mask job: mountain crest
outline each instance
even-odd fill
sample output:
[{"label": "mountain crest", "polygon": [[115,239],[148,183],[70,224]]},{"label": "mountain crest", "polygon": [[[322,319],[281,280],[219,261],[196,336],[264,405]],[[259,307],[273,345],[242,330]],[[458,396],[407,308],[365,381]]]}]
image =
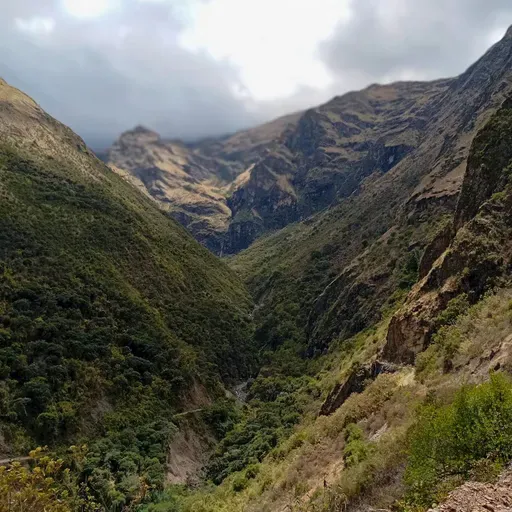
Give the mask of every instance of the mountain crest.
[{"label": "mountain crest", "polygon": [[130,130],[124,132],[120,137],[120,139],[127,138],[143,138],[146,140],[156,141],[161,139],[160,134],[155,131],[148,128],[142,125],[138,125]]}]

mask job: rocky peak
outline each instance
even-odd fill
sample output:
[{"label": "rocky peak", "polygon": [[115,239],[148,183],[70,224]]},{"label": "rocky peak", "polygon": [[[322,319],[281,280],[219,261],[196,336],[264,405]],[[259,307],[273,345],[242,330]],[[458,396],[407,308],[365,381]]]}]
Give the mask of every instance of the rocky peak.
[{"label": "rocky peak", "polygon": [[137,125],[136,127],[121,134],[119,140],[127,141],[128,140],[132,142],[134,141],[147,142],[156,142],[161,139],[160,135],[156,132],[148,128],[141,125]]}]

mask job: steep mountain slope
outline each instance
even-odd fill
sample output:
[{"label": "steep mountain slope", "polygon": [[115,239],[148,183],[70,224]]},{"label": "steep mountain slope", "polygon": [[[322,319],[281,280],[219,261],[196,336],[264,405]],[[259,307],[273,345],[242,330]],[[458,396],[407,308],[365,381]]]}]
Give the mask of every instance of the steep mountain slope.
[{"label": "steep mountain slope", "polygon": [[62,446],[77,440],[91,440],[87,472],[92,486],[104,502],[117,509],[138,490],[138,474],[157,485],[162,482],[168,446],[176,429],[174,414],[207,405],[217,396],[225,396],[221,383],[246,376],[251,369],[251,301],[243,285],[227,267],[157,208],[153,201],[123,181],[92,154],[79,137],[45,113],[26,95],[0,81],[0,376],[0,451],[25,452],[36,443]]},{"label": "steep mountain slope", "polygon": [[[435,157],[437,152],[451,153],[453,161],[447,164],[453,172],[446,181],[433,179],[423,192],[427,198],[458,186],[464,159],[479,110],[486,110],[484,89],[501,87],[488,81],[490,76],[500,82],[508,64],[510,32],[495,48],[485,61],[459,77],[431,82],[405,82],[383,86],[373,85],[364,90],[343,95],[323,105],[226,138],[187,145],[179,142],[162,141],[157,134],[139,128],[123,134],[110,150],[106,158],[110,165],[130,179],[137,178],[158,202],[193,233],[198,240],[218,254],[234,254],[248,247],[262,234],[274,231],[335,205],[358,190],[367,177],[387,173],[405,159]],[[448,172],[432,161],[432,171],[444,177]]]},{"label": "steep mountain slope", "polygon": [[162,141],[157,134],[140,128],[124,133],[109,151],[107,160],[114,169],[123,170],[141,180],[150,193],[202,242],[217,253],[233,254],[247,247],[261,234],[278,229],[332,205],[353,192],[367,176],[375,172],[387,172],[409,153],[419,146],[426,134],[427,121],[436,98],[448,89],[449,79],[428,83],[400,83],[387,86],[374,85],[365,90],[338,97],[324,105],[218,141],[206,141],[194,146]]},{"label": "steep mountain slope", "polygon": [[[509,510],[512,491],[509,471],[512,458],[512,254],[511,245],[512,215],[512,102],[509,96],[476,133],[469,152],[460,196],[452,222],[443,222],[439,234],[426,248],[419,268],[425,275],[412,289],[403,305],[390,305],[382,320],[348,340],[343,333],[330,345],[328,353],[310,360],[298,370],[304,379],[298,390],[293,379],[298,365],[290,349],[291,324],[280,318],[278,334],[284,335],[286,344],[272,354],[270,361],[249,389],[249,395],[278,397],[281,407],[300,395],[302,416],[294,431],[276,442],[265,456],[238,465],[217,488],[206,487],[198,492],[168,493],[163,504],[181,512],[301,512],[447,510]],[[227,435],[223,443],[231,442],[231,456],[244,455],[241,444],[233,444],[247,432],[240,426]],[[270,416],[267,409],[257,420],[264,428]],[[254,433],[255,440],[266,441],[261,429]],[[294,234],[286,229],[279,242]],[[421,224],[413,223],[410,228],[423,230]],[[389,255],[381,244],[379,252]]]},{"label": "steep mountain slope", "polygon": [[162,140],[159,135],[143,127],[138,127],[121,135],[103,158],[112,169],[139,188],[148,192],[164,210],[186,227],[198,240],[215,253],[220,254],[224,251],[225,240],[232,214],[227,202],[227,197],[247,180],[251,167],[279,142],[282,136],[297,120],[298,115],[290,115],[253,129],[218,140],[206,140],[194,145]]},{"label": "steep mountain slope", "polygon": [[425,276],[414,288],[408,297],[405,306],[392,318],[383,355],[388,359],[403,362],[413,362],[416,355],[426,349],[442,322],[440,315],[450,304],[455,305],[463,298],[464,302],[475,303],[490,289],[509,277],[512,260],[510,244],[512,222],[510,211],[512,198],[509,181],[512,170],[512,100],[508,99],[476,138],[471,151],[453,224],[441,247],[436,248],[434,255],[428,259],[434,260],[432,267]]},{"label": "steep mountain slope", "polygon": [[[348,336],[375,322],[391,307],[415,281],[419,269],[428,265],[422,257],[426,245],[443,251],[443,238],[454,212],[472,139],[512,89],[512,30],[491,50],[459,78],[435,83],[437,91],[408,123],[401,118],[396,121],[412,131],[420,118],[423,134],[416,139],[417,148],[406,153],[390,170],[375,164],[351,195],[330,208],[259,241],[233,259],[231,264],[245,279],[259,304],[258,311],[259,335],[276,345],[294,336],[308,344],[310,353],[325,350],[332,338]],[[282,329],[283,321],[287,321],[287,329]]]},{"label": "steep mountain slope", "polygon": [[420,145],[426,133],[427,123],[434,101],[449,87],[449,80],[429,83],[402,83],[385,86],[374,86],[336,98],[322,106],[305,112],[280,146],[255,165],[245,183],[234,191],[228,202],[233,214],[225,249],[225,253],[234,253],[249,246],[256,237],[269,230],[276,230],[335,204],[353,193],[368,176],[374,173],[386,173],[412,151]]}]

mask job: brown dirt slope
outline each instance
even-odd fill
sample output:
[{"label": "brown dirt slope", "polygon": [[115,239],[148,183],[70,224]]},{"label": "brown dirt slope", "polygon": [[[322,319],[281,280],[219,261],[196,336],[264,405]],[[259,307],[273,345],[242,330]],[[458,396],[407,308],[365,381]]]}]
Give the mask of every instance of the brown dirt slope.
[{"label": "brown dirt slope", "polygon": [[510,512],[512,509],[512,472],[508,471],[504,473],[496,484],[473,482],[468,482],[452,492],[450,494],[444,503],[430,510],[429,512]]}]

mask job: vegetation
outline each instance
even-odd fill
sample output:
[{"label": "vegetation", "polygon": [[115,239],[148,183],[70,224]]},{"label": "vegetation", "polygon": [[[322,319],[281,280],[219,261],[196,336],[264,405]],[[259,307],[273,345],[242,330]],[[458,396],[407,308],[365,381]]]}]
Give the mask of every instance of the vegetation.
[{"label": "vegetation", "polygon": [[[417,359],[416,367],[400,367],[370,378],[326,416],[317,414],[329,393],[382,352],[390,316],[416,281],[424,248],[441,225],[451,221],[450,198],[434,207],[406,204],[422,177],[420,165],[402,169],[401,186],[378,171],[354,194],[304,222],[267,237],[229,263],[245,279],[258,305],[254,312],[247,291],[230,269],[203,249],[151,203],[92,158],[83,146],[64,145],[71,155],[34,155],[16,147],[0,147],[0,443],[21,454],[39,444],[48,444],[54,455],[38,449],[28,467],[15,463],[0,469],[0,512],[29,504],[31,510],[67,511],[228,512],[284,510],[310,512],[376,508],[423,510],[467,478],[493,479],[512,458],[512,382],[494,371],[512,368],[509,334],[512,320],[509,289],[483,295],[493,284],[511,285],[497,278],[508,263],[495,231],[508,241],[505,215],[509,195],[490,186],[488,207],[499,221],[493,225],[484,214],[476,219],[475,226],[494,228],[462,231],[456,242],[465,247],[470,268],[461,270],[466,261],[454,261],[456,296],[432,322],[432,344]],[[164,486],[168,451],[183,414],[194,412],[205,435],[218,441],[198,486]],[[478,139],[473,157],[508,172],[509,160],[496,163],[484,139]],[[226,396],[226,385],[247,379],[248,401],[239,404]],[[491,143],[500,146],[502,140],[491,123]],[[432,288],[446,281],[440,269]],[[75,441],[84,447],[68,451],[65,447]],[[488,245],[494,251],[475,251]]]},{"label": "vegetation", "polygon": [[190,389],[194,386],[213,397],[222,393],[220,382],[248,375],[252,367],[252,329],[249,315],[250,301],[241,283],[217,260],[129,186],[92,159],[89,174],[57,160],[25,156],[22,151],[3,147],[0,152],[0,240],[2,251],[0,266],[0,420],[4,441],[21,454],[42,443],[56,447],[86,438],[90,447],[84,472],[99,501],[112,511],[135,499],[141,475],[149,486],[162,486],[167,447],[175,429],[172,416],[188,406]]},{"label": "vegetation", "polygon": [[482,463],[486,463],[488,470],[486,474],[496,475],[499,470],[512,459],[512,382],[502,374],[491,375],[490,381],[479,386],[462,388],[457,394],[453,403],[441,407],[435,402],[424,406],[419,414],[419,418],[411,433],[410,444],[410,452],[406,478],[408,489],[408,500],[415,505],[429,506],[439,497],[449,481],[458,482],[475,474],[481,476]]},{"label": "vegetation", "polygon": [[307,403],[319,395],[319,391],[313,379],[307,375],[308,367],[306,361],[295,354],[291,348],[282,347],[276,353],[271,365],[263,369],[259,376],[251,383],[248,396],[249,400],[239,421],[228,431],[219,444],[207,468],[207,475],[214,483],[219,484],[230,474],[254,467],[267,455],[292,433],[294,425],[299,421]]},{"label": "vegetation", "polygon": [[345,430],[345,446],[343,450],[343,456],[346,468],[349,468],[360,463],[366,459],[371,451],[371,446],[364,440],[364,433],[360,426],[356,424],[349,424]]},{"label": "vegetation", "polygon": [[39,448],[29,453],[33,463],[31,469],[17,462],[13,462],[10,466],[0,466],[0,512],[8,512],[20,510],[25,510],[33,512],[71,512],[78,510],[85,512],[94,512],[100,510],[99,506],[89,494],[87,487],[78,482],[76,468],[82,464],[85,447],[72,447],[68,456],[68,465],[65,460],[51,457],[45,450]]}]

